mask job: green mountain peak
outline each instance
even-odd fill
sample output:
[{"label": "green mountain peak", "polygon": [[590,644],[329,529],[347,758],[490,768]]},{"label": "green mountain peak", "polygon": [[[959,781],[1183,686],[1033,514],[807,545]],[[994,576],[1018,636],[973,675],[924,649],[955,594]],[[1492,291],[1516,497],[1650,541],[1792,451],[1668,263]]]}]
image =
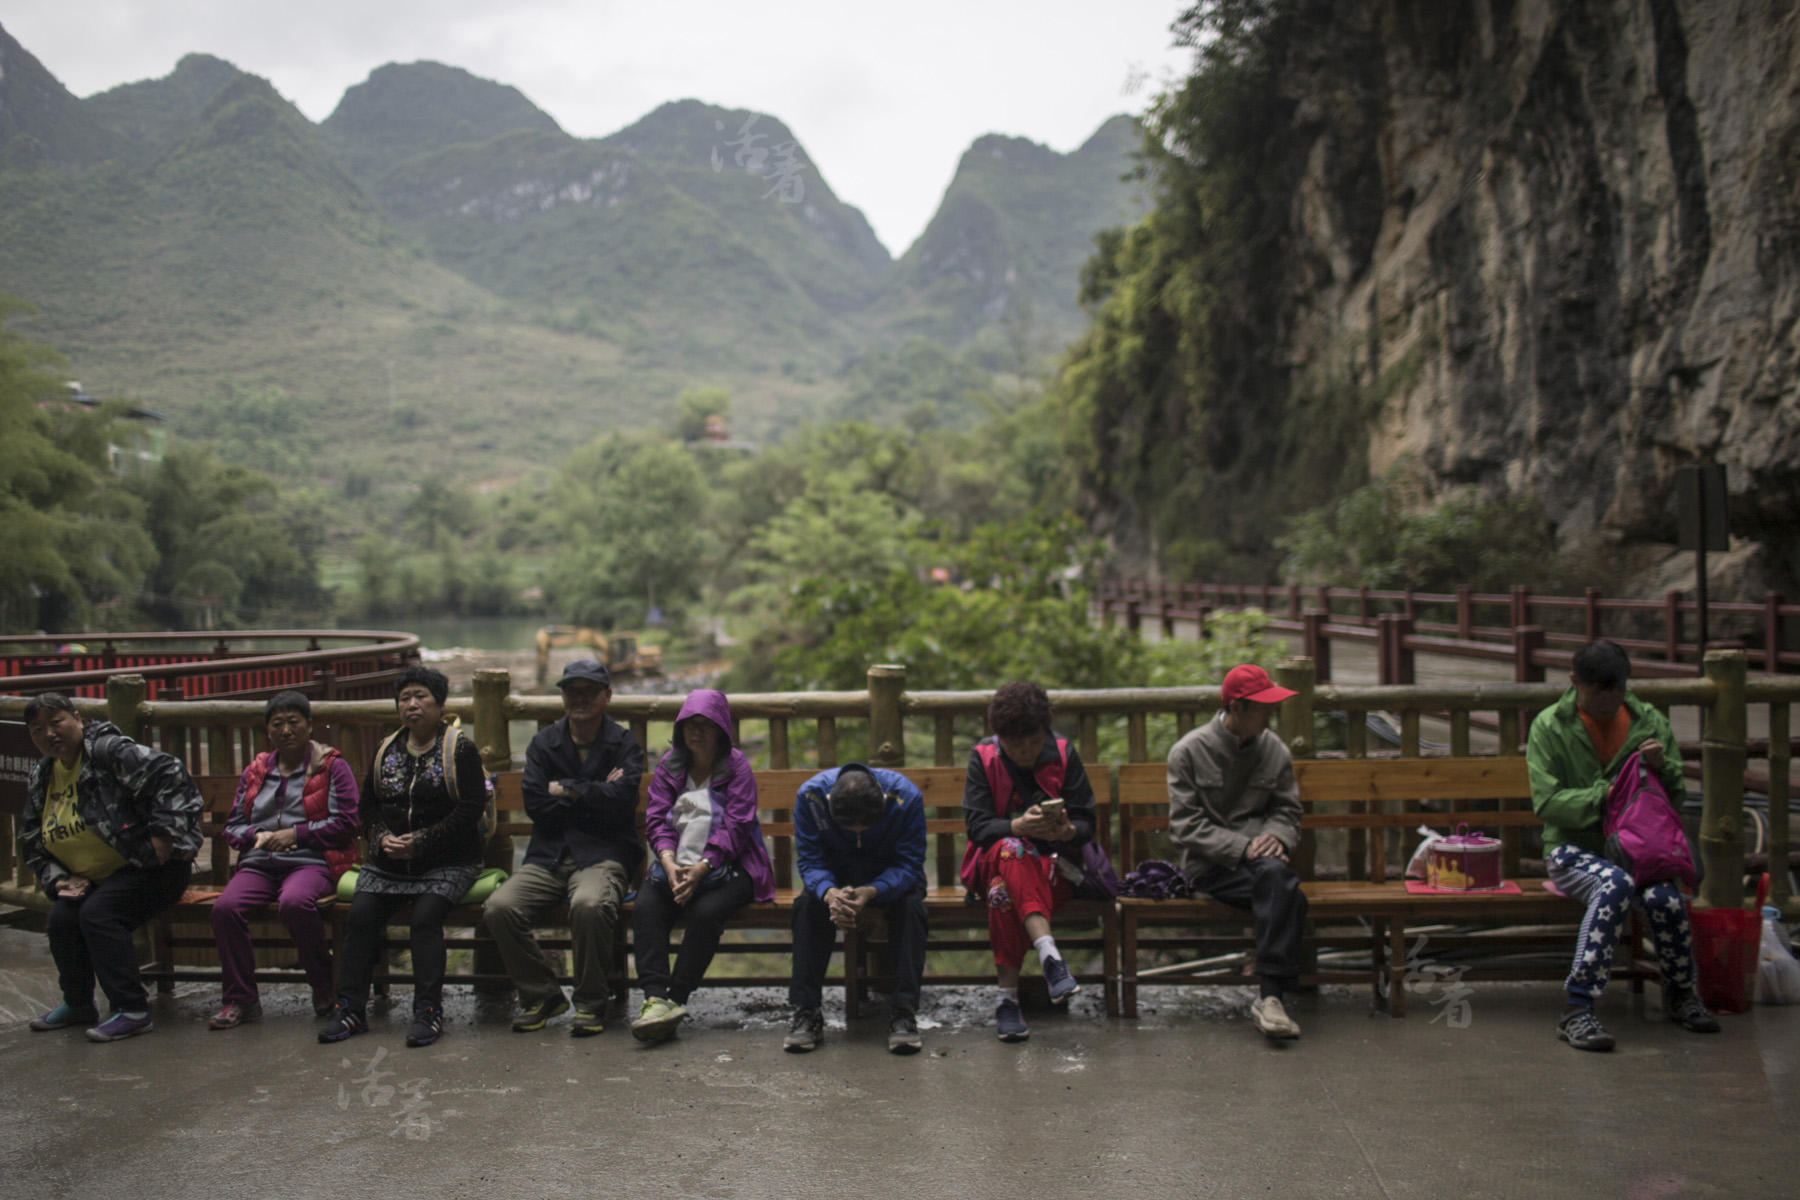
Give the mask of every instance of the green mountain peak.
[{"label": "green mountain peak", "polygon": [[516,88],[479,77],[463,69],[431,61],[379,66],[365,81],[348,89],[322,127],[328,139],[343,155],[353,174],[363,177],[411,157],[460,144],[485,142],[500,135],[522,130],[561,134],[560,126]]}]

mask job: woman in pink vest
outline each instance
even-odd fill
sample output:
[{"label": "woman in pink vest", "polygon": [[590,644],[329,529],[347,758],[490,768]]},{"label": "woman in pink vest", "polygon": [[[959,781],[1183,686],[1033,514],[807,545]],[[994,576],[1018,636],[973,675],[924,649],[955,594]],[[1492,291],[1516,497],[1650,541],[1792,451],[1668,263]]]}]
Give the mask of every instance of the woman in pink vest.
[{"label": "woman in pink vest", "polygon": [[315,1014],[329,1014],[334,1000],[329,946],[317,903],[335,892],[337,878],[356,861],[359,794],[353,772],[336,749],[311,741],[310,701],[298,691],[283,691],[267,701],[265,720],[272,750],[258,755],[244,771],[223,836],[240,855],[237,869],[212,908],[212,923],[223,973],[222,1005],[208,1020],[210,1029],[229,1029],[261,1016],[249,923],[256,911],[272,900],[292,937],[311,990]]},{"label": "woman in pink vest", "polygon": [[1075,748],[1051,730],[1051,706],[1043,687],[1031,682],[1013,682],[998,688],[988,707],[988,724],[994,736],[979,743],[970,754],[963,799],[968,845],[960,872],[965,887],[985,900],[998,981],[997,1032],[1001,1041],[1024,1041],[1029,1035],[1018,1000],[1018,983],[1026,949],[1036,949],[1052,1002],[1065,1001],[1079,989],[1055,943],[1050,924],[1055,910],[1074,895],[1074,882],[1080,878],[1082,846],[1095,835],[1096,818],[1094,794]]}]

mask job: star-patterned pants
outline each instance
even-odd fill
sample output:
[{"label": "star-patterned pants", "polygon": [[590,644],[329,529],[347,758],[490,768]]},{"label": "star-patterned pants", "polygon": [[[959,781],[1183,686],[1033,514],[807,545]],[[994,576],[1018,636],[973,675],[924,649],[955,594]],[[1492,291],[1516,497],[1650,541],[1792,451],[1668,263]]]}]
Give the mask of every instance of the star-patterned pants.
[{"label": "star-patterned pants", "polygon": [[1677,882],[1659,882],[1638,888],[1627,871],[1594,854],[1566,844],[1551,848],[1545,860],[1549,878],[1559,891],[1587,904],[1579,930],[1573,963],[1565,985],[1570,1002],[1592,1005],[1608,983],[1615,951],[1631,905],[1635,900],[1647,917],[1665,989],[1677,994],[1695,991],[1695,973],[1690,924]]}]

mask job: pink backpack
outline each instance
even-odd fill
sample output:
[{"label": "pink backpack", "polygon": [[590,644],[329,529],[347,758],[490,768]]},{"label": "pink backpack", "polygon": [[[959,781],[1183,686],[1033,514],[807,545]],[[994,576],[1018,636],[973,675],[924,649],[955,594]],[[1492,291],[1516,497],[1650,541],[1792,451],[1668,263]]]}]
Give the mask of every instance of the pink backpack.
[{"label": "pink backpack", "polygon": [[1697,883],[1697,873],[1680,818],[1658,777],[1639,753],[1633,753],[1626,761],[1613,782],[1605,800],[1603,823],[1605,858],[1631,873],[1637,886],[1672,880],[1681,881],[1690,891]]}]

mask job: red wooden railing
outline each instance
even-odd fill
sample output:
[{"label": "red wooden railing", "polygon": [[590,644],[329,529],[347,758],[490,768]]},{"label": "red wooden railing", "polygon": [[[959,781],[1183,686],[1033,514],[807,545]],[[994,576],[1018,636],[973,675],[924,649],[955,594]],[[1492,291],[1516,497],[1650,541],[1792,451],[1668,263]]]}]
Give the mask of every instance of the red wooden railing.
[{"label": "red wooden railing", "polygon": [[127,670],[147,678],[151,700],[248,699],[290,687],[322,700],[385,699],[390,695],[396,671],[419,656],[417,636],[386,630],[248,630],[236,633],[129,633],[70,638],[38,636],[0,638],[0,694],[26,695],[52,691],[93,698],[104,697],[107,677]]},{"label": "red wooden railing", "polygon": [[1547,670],[1566,670],[1572,651],[1597,637],[1610,637],[1631,653],[1638,675],[1674,677],[1696,674],[1706,648],[1745,648],[1751,666],[1770,673],[1800,670],[1800,650],[1787,645],[1791,636],[1800,636],[1800,604],[1789,604],[1784,594],[1772,591],[1760,602],[1713,602],[1708,605],[1709,623],[1754,627],[1757,638],[1709,638],[1703,647],[1697,640],[1698,603],[1681,591],[1668,591],[1661,600],[1607,598],[1591,587],[1580,597],[1541,595],[1519,586],[1504,594],[1477,593],[1466,587],[1445,593],[1269,584],[1160,584],[1114,580],[1095,587],[1093,604],[1100,619],[1138,631],[1146,618],[1158,621],[1165,636],[1174,637],[1177,622],[1200,624],[1214,611],[1258,607],[1268,615],[1271,630],[1299,635],[1323,682],[1330,678],[1333,639],[1374,645],[1382,684],[1415,683],[1413,661],[1417,652],[1512,663],[1517,682],[1544,681]]}]

